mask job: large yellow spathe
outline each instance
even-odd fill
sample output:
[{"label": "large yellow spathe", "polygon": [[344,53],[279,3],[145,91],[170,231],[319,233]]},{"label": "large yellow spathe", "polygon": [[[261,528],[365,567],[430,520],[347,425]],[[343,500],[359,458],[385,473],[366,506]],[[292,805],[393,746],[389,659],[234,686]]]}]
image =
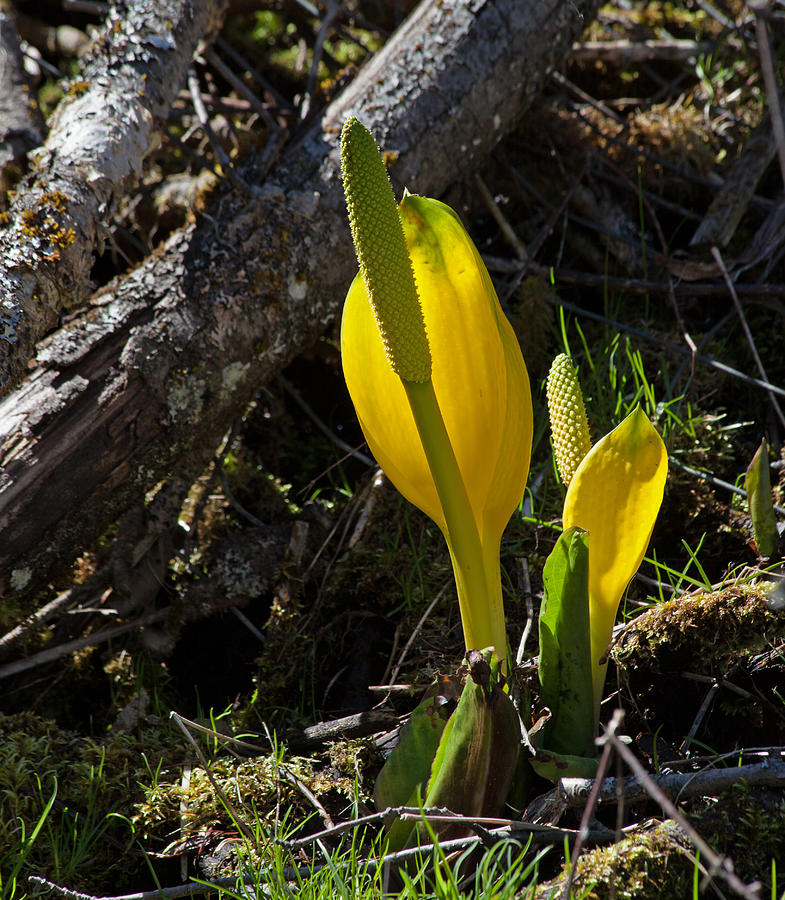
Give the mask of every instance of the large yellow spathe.
[{"label": "large yellow spathe", "polygon": [[[532,408],[528,376],[516,336],[502,311],[485,266],[457,216],[449,207],[435,200],[407,194],[400,205],[399,212],[419,296],[432,360],[431,382],[466,491],[482,551],[482,573],[465,571],[465,560],[455,558],[456,535],[450,532],[401,378],[393,372],[378,330],[365,286],[359,275],[354,281],[347,296],[342,319],[341,346],[345,379],[370,450],[396,488],[437,523],[446,537],[453,559],[467,647],[495,646],[500,657],[506,655],[498,551],[502,532],[521,498],[528,474],[532,435]],[[478,598],[476,586],[481,577],[483,596]]]},{"label": "large yellow spathe", "polygon": [[612,431],[604,437],[587,453],[570,481],[564,502],[563,517],[564,530],[577,525],[589,532],[589,592],[592,672],[595,692],[595,705],[598,712],[604,682],[606,665],[600,662],[610,644],[616,615],[624,591],[640,565],[649,542],[662,501],[667,472],[667,452],[663,441],[639,406]]}]

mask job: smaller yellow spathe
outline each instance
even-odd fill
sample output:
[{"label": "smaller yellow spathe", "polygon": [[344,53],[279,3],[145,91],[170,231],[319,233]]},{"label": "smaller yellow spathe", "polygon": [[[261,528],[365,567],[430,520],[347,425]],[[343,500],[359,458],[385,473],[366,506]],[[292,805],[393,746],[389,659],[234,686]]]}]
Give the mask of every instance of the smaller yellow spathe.
[{"label": "smaller yellow spathe", "polygon": [[612,431],[595,444],[579,465],[569,484],[563,508],[564,530],[576,525],[589,532],[589,587],[591,652],[596,709],[598,713],[605,677],[606,664],[600,662],[611,642],[613,626],[623,592],[639,567],[650,539],[663,497],[668,462],[665,444],[639,405]]}]

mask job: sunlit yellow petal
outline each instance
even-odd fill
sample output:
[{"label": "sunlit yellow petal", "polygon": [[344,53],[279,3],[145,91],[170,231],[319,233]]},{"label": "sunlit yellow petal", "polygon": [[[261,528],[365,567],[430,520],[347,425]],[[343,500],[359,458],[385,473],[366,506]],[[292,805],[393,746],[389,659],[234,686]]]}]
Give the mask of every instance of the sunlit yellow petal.
[{"label": "sunlit yellow petal", "polygon": [[[502,312],[485,267],[455,213],[443,204],[426,198],[406,196],[401,205],[401,215],[431,348],[433,385],[466,487],[481,537],[488,528],[500,535],[523,492],[528,471],[532,416],[528,378],[517,339]],[[399,491],[443,527],[441,508],[403,388],[387,362],[361,279],[354,279],[344,307],[341,338],[344,373],[362,428],[375,457]]]},{"label": "sunlit yellow petal", "polygon": [[370,449],[396,488],[440,526],[451,552],[467,646],[481,648],[492,645],[503,658],[507,650],[500,579],[499,548],[501,535],[525,488],[530,458],[533,419],[529,381],[517,338],[502,311],[487,270],[456,214],[438,201],[407,195],[399,209],[432,359],[430,381],[456,467],[456,480],[462,483],[470,522],[450,510],[452,494],[441,494],[448,512],[446,519],[410,404],[423,399],[407,381],[406,387],[391,368],[371,309],[365,284],[358,276],[347,295],[341,327],[341,349],[346,382]]},{"label": "sunlit yellow petal", "polygon": [[623,592],[640,565],[651,535],[662,500],[667,470],[667,453],[661,437],[638,406],[624,421],[596,444],[584,458],[571,480],[564,503],[563,524],[565,529],[576,525],[589,532],[589,587],[592,660],[596,666],[610,643],[614,621]]},{"label": "sunlit yellow petal", "polygon": [[485,540],[491,541],[494,535],[497,543],[523,494],[528,477],[533,433],[533,413],[529,379],[516,335],[506,318],[502,317],[499,323],[507,365],[506,370],[507,375],[506,408],[504,412],[504,429],[484,513],[484,522],[481,531]]},{"label": "sunlit yellow petal", "polygon": [[444,530],[445,525],[439,500],[401,380],[390,367],[384,346],[381,340],[364,283],[358,274],[352,283],[344,305],[341,328],[341,351],[344,376],[362,429],[373,455],[390,480],[405,497],[429,516]]}]

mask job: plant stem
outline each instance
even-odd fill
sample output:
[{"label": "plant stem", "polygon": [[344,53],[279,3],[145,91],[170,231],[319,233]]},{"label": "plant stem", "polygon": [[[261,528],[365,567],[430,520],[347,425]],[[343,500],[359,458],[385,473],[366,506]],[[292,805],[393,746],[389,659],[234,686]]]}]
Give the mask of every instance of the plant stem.
[{"label": "plant stem", "polygon": [[498,548],[496,564],[486,566],[476,519],[431,381],[416,383],[402,379],[420,438],[442,508],[446,525],[445,536],[451,554],[467,650],[494,646],[506,672],[507,647],[498,564]]}]

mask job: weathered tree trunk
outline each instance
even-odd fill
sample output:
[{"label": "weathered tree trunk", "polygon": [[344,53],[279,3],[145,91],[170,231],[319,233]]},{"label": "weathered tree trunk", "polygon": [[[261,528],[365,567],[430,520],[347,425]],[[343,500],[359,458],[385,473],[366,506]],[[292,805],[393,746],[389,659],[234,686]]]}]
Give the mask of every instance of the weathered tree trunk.
[{"label": "weathered tree trunk", "polygon": [[12,177],[14,167],[23,165],[26,154],[43,142],[46,131],[45,124],[25,72],[18,33],[12,7],[8,0],[0,0],[0,209],[5,208],[5,194],[15,179],[6,175],[8,169]]},{"label": "weathered tree trunk", "polygon": [[385,150],[395,154],[392,180],[422,194],[437,195],[478,165],[536,96],[552,66],[558,65],[596,7],[596,0],[489,0],[457,4],[436,0],[423,3],[302,139],[293,144],[260,189],[253,158],[239,173],[250,189],[223,188],[198,222],[173,236],[159,252],[94,296],[92,304],[39,346],[36,369],[0,406],[0,572],[5,572],[5,589],[29,589],[48,576],[54,564],[69,560],[147,489],[176,472],[191,477],[203,468],[232,418],[242,411],[261,386],[334,322],[355,267],[341,192],[337,146],[341,124],[350,113],[364,120]]},{"label": "weathered tree trunk", "polygon": [[94,249],[103,239],[117,202],[137,180],[145,154],[155,144],[154,135],[167,116],[200,40],[218,27],[225,0],[134,0],[121,11],[112,6],[102,34],[93,46],[81,80],[75,81],[54,115],[49,134],[28,183],[19,186],[9,226],[0,232],[0,396],[25,372],[38,340],[56,325],[59,313],[82,303],[91,294],[90,279]]}]

